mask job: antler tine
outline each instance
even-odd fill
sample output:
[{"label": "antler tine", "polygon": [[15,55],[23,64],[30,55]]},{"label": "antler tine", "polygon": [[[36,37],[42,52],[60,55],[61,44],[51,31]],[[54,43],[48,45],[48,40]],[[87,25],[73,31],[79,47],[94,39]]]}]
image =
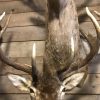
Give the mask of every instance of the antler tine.
[{"label": "antler tine", "polygon": [[99,37],[100,39],[100,26],[96,19],[89,10],[87,6],[86,8],[86,12],[88,16],[89,16],[95,27],[96,28],[97,34]]},{"label": "antler tine", "polygon": [[32,55],[32,66],[34,66],[35,68],[36,64],[36,44],[34,42],[33,46]]},{"label": "antler tine", "polygon": [[[5,31],[6,30],[10,20],[12,14],[12,10],[8,18],[4,27],[0,32],[0,37],[2,37],[2,35]],[[5,16],[5,12],[4,12],[1,17],[3,18]]]},{"label": "antler tine", "polygon": [[1,16],[0,14],[0,21],[4,18],[5,14],[5,12],[3,12]]},{"label": "antler tine", "polygon": [[100,18],[100,13],[98,11],[94,10],[94,11]]},{"label": "antler tine", "polygon": [[[36,43],[33,44],[32,57],[32,74],[33,82],[37,82],[38,78],[38,72],[36,66]],[[35,86],[35,83],[34,84]]]},{"label": "antler tine", "polygon": [[93,35],[87,34],[81,29],[80,30],[82,35],[84,36],[88,43],[90,47],[90,52],[85,59],[81,62],[80,67],[86,65],[91,59],[92,61],[92,59],[98,51],[99,49],[99,45],[100,31],[100,26],[96,19],[91,13],[88,8],[87,6],[86,8],[86,12],[88,16],[89,16],[93,23],[97,32],[97,38],[92,36]]},{"label": "antler tine", "polygon": [[[1,46],[0,49],[0,59],[5,63],[8,65],[9,65],[18,70],[20,70],[30,74],[32,73],[32,68],[30,67],[28,67],[24,65],[22,65],[12,61],[7,57],[6,56],[2,50]],[[11,12],[4,27],[0,32],[0,40],[2,37],[2,35],[5,31],[7,27],[11,17],[12,13],[13,12]]]},{"label": "antler tine", "polygon": [[92,36],[93,35],[89,35],[86,33],[81,29],[80,30],[81,34],[84,36],[88,43],[90,47],[90,52],[82,62],[81,61],[79,67],[81,67],[87,64],[87,62],[88,64],[91,59],[92,61],[92,59],[98,51],[99,49],[99,40],[97,36],[97,38]]}]

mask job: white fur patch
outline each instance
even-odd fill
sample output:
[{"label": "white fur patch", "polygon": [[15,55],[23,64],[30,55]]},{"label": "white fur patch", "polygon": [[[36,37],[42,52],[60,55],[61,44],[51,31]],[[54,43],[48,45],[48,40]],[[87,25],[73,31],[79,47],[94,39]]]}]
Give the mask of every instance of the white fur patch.
[{"label": "white fur patch", "polygon": [[77,73],[73,75],[72,75],[64,80],[63,83],[63,85],[66,91],[69,90],[73,89],[75,87],[80,83],[83,78],[85,74],[84,72],[80,72],[82,73]]},{"label": "white fur patch", "polygon": [[9,74],[8,77],[13,84],[13,85],[17,87],[21,90],[25,91],[29,91],[29,87],[31,86],[31,81],[27,80],[23,77],[16,75]]}]

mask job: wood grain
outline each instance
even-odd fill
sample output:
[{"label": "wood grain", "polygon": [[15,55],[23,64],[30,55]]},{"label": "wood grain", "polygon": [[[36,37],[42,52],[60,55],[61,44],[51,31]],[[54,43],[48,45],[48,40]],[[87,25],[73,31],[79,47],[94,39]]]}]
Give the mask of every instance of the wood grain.
[{"label": "wood grain", "polygon": [[0,100],[31,100],[30,97],[30,95],[28,94],[0,94]]},{"label": "wood grain", "polygon": [[6,11],[8,14],[13,8],[14,12],[15,13],[24,12],[37,11],[44,11],[45,9],[45,4],[46,6],[45,1],[45,0],[42,1],[42,4],[41,1],[42,0],[30,0],[32,1],[28,0],[17,0],[19,1],[14,0],[13,1],[7,2],[0,2],[0,13],[4,11]]},{"label": "wood grain", "polygon": [[71,95],[66,95],[65,99],[66,98],[65,100],[90,100],[88,99],[93,100],[99,100],[100,96],[100,95],[73,95],[69,94]]},{"label": "wood grain", "polygon": [[[29,94],[0,94],[0,100],[31,100]],[[99,100],[100,96],[100,95],[66,95],[65,97],[66,99],[64,100],[90,100],[88,99],[93,100]]]},{"label": "wood grain", "polygon": [[[8,27],[15,27],[19,26],[17,27],[22,26],[29,26],[36,25],[34,26],[38,25],[42,27],[41,25],[44,25],[46,23],[45,18],[45,12],[29,12],[25,13],[22,13],[12,14],[12,16],[9,24]],[[82,22],[91,21],[87,15],[86,14],[85,8],[83,9],[79,11],[78,10],[78,15],[81,15],[79,17],[79,21]],[[9,14],[7,16],[6,14],[6,18],[5,16],[1,23],[2,28],[4,26]],[[95,6],[97,7],[90,7],[90,10],[94,10],[93,9],[98,11],[99,13],[100,11],[100,6]],[[94,15],[99,22],[100,18],[100,17],[97,17],[94,13]]]},{"label": "wood grain", "polygon": [[[94,26],[92,22],[84,22],[79,25],[85,30],[94,29]],[[97,22],[100,24],[100,21]]]},{"label": "wood grain", "polygon": [[[28,13],[24,13],[12,14],[8,27],[15,27],[19,26],[17,27],[22,26],[31,26],[36,25],[34,26],[38,25],[40,26],[43,27],[40,25],[44,25],[45,23],[45,16],[44,18],[45,14],[43,11],[43,13],[41,12],[26,12]],[[10,14],[7,14],[2,21],[1,24],[2,28],[4,26],[7,19],[9,15]]]},{"label": "wood grain", "polygon": [[78,0],[74,0],[76,4],[77,7],[88,6],[93,6],[100,5],[100,1],[98,0],[80,0],[82,1]]},{"label": "wood grain", "polygon": [[89,73],[95,74],[96,73],[100,74],[100,54],[97,54],[92,60],[89,65]]},{"label": "wood grain", "polygon": [[45,31],[46,31],[45,28],[36,26],[27,26],[29,27],[25,26],[27,27],[21,27],[7,28],[6,32],[3,34],[3,38],[2,42],[17,42],[26,41],[39,40],[37,41],[41,40],[45,40],[46,39],[46,35],[47,35]]},{"label": "wood grain", "polygon": [[45,43],[44,41],[31,41],[29,42],[16,42],[6,43],[2,43],[2,45],[1,46],[6,55],[10,57],[31,57],[32,53],[32,49],[33,43],[36,43],[36,55],[39,56],[43,56],[44,53]]}]

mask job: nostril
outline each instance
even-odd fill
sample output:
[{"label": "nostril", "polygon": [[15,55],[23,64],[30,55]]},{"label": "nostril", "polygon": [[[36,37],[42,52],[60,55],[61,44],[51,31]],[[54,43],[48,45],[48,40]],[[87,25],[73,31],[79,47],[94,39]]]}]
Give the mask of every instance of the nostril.
[{"label": "nostril", "polygon": [[35,100],[35,94],[34,90],[30,87],[30,94],[31,100]]},{"label": "nostril", "polygon": [[30,89],[30,93],[34,93],[34,91],[31,87]]}]

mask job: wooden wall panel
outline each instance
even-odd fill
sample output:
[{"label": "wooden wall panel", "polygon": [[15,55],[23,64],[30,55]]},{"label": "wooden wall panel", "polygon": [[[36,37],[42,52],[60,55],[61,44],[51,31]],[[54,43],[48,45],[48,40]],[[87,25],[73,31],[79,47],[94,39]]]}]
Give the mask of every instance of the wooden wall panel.
[{"label": "wooden wall panel", "polygon": [[89,73],[95,73],[96,75],[96,73],[100,74],[100,54],[97,54],[92,60],[89,65]]},{"label": "wooden wall panel", "polygon": [[[28,94],[0,94],[0,100],[31,100],[30,97],[30,95]],[[100,95],[66,95],[65,99],[66,98],[65,100],[90,100],[88,99],[93,100],[99,100],[100,96]]]},{"label": "wooden wall panel", "polygon": [[29,26],[27,27],[26,25],[25,27],[21,27],[7,28],[6,32],[3,34],[3,41],[1,42],[12,42],[16,41],[14,42],[18,41],[16,42],[26,41],[39,40],[37,41],[41,40],[45,40],[46,38],[47,33],[45,32],[45,28],[41,27],[33,26]]},{"label": "wooden wall panel", "polygon": [[100,96],[100,95],[66,95],[65,99],[66,97],[66,100],[99,100]]},{"label": "wooden wall panel", "polygon": [[32,1],[28,0],[17,0],[19,1],[13,0],[15,1],[5,2],[0,2],[0,13],[4,11],[6,11],[8,13],[13,9],[14,9],[14,13],[24,12],[37,11],[44,11],[45,9],[45,1],[43,0],[41,4],[41,0],[30,0]]},{"label": "wooden wall panel", "polygon": [[77,7],[88,6],[93,6],[100,5],[100,0],[74,0],[77,6]]},{"label": "wooden wall panel", "polygon": [[[45,23],[45,12],[28,12],[26,13],[19,13],[15,14],[13,13],[9,24],[8,27],[22,26],[35,25],[40,25],[38,26],[46,24]],[[78,11],[79,21],[83,22],[88,21],[92,21],[90,19],[86,14],[85,8],[81,9],[78,9]],[[100,12],[100,6],[95,6],[93,7],[89,7],[90,10],[93,11],[91,10],[95,10],[99,12]],[[1,23],[2,26],[4,26],[6,20],[9,14],[5,17],[4,17],[3,21]],[[95,14],[92,12],[98,21],[100,20],[100,17],[97,17],[96,14]]]},{"label": "wooden wall panel", "polygon": [[[0,94],[0,100],[31,100],[30,97],[30,95],[28,94]],[[11,89],[10,88],[10,90],[11,90]]]},{"label": "wooden wall panel", "polygon": [[[84,22],[80,24],[81,27],[86,30],[93,29],[94,29],[94,26],[92,22]],[[100,21],[97,22],[100,24]]]},{"label": "wooden wall panel", "polygon": [[[24,13],[12,14],[8,27],[12,27],[23,26],[29,26],[36,25],[34,26],[39,25],[40,26],[45,24],[45,17],[44,16],[45,14],[41,12],[27,12],[29,13]],[[4,26],[9,14],[5,16],[1,23],[2,26]]]},{"label": "wooden wall panel", "polygon": [[[46,23],[45,18],[45,12],[41,13],[43,12],[29,12],[27,13],[22,13],[12,14],[12,16],[10,21],[8,27],[15,27],[24,26],[28,26],[32,25],[39,26],[44,25]],[[78,12],[78,15],[81,15],[79,17],[79,21],[83,22],[92,21],[90,19],[86,14],[85,8],[81,10]],[[97,7],[90,7],[90,10],[94,10],[93,9],[98,11],[99,13],[100,11],[100,6],[95,6]],[[4,26],[6,21],[8,17],[8,15],[5,17],[4,18],[1,23],[2,27]],[[99,22],[100,18],[100,17],[97,17],[94,13],[94,15]]]},{"label": "wooden wall panel", "polygon": [[36,43],[36,55],[39,56],[43,56],[44,53],[45,43],[44,41],[39,42],[41,41],[32,41],[28,42],[20,42],[22,43],[18,42],[4,43],[3,42],[1,46],[7,56],[12,57],[31,57],[32,53],[32,49],[33,43]]}]

